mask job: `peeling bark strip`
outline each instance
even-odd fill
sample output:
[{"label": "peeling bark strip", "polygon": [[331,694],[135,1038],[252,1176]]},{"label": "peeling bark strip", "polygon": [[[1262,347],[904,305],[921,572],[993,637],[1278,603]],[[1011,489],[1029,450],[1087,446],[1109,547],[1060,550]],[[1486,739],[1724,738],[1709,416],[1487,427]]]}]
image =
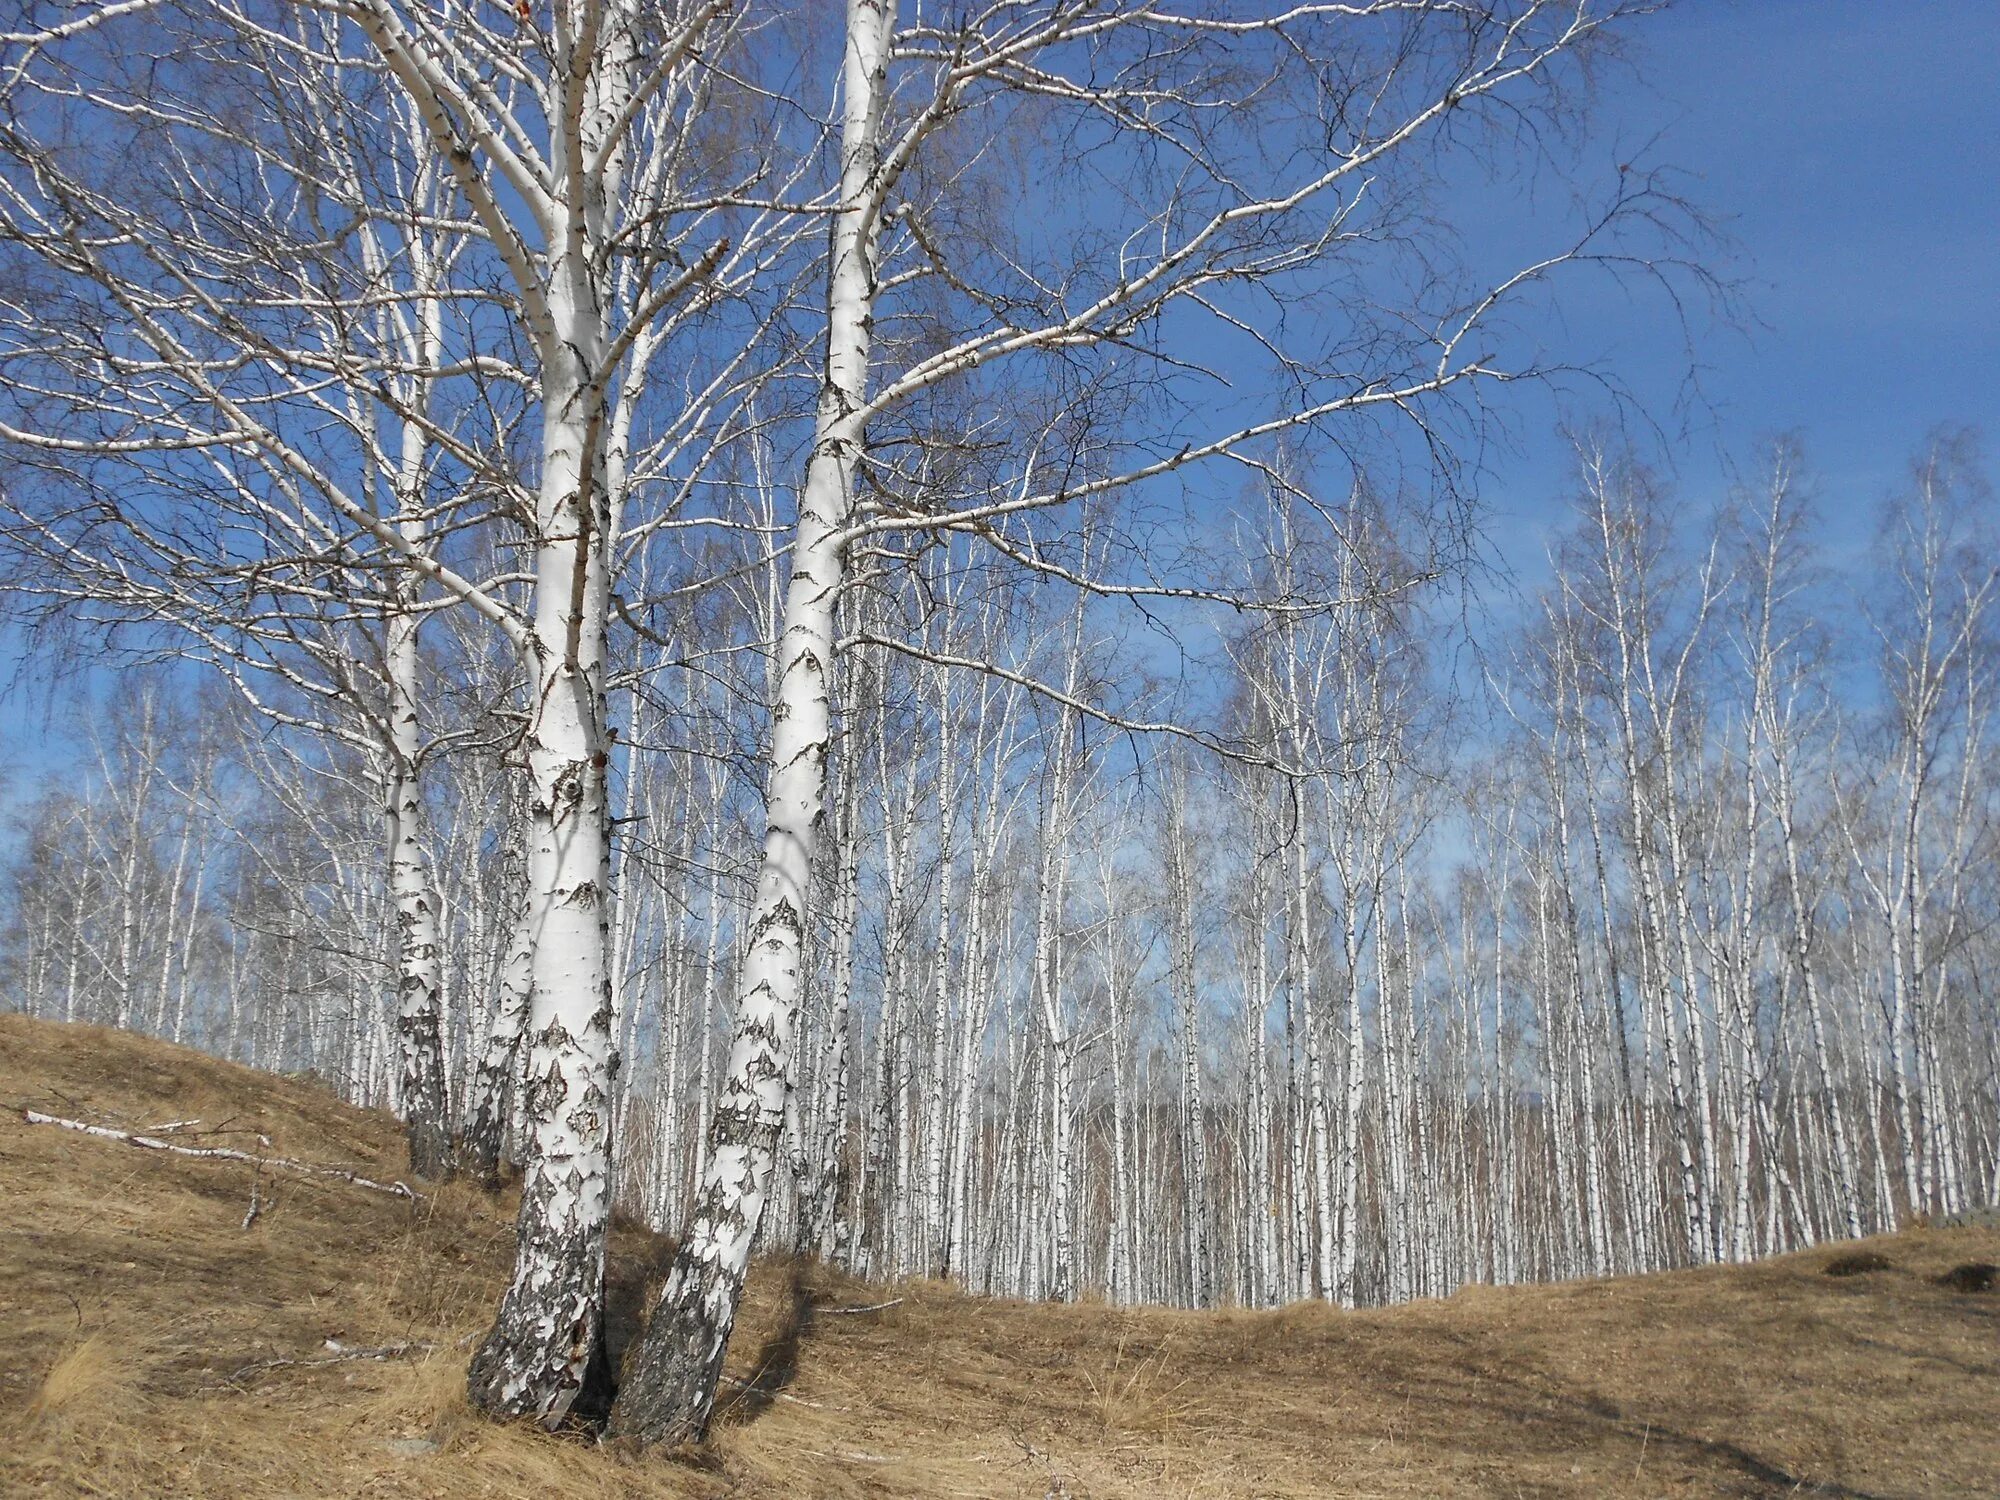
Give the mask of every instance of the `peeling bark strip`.
[{"label": "peeling bark strip", "polygon": [[230,1148],[181,1146],[149,1136],[24,1109],[21,1117],[29,1125],[50,1125],[137,1147],[191,1158],[236,1161],[261,1167],[270,1167],[344,1181],[358,1187],[399,1197],[412,1202],[421,1201],[425,1197],[400,1181],[385,1183],[365,1177],[350,1169],[326,1166],[280,1157],[263,1157]]},{"label": "peeling bark strip", "polygon": [[799,512],[781,639],[766,798],[768,827],[725,1086],[712,1127],[712,1144],[692,1218],[650,1325],[630,1358],[611,1430],[652,1444],[698,1440],[706,1431],[754,1240],[781,1147],[787,1097],[787,1054],[798,1011],[806,902],[824,807],[834,608],[846,564],[840,535],[850,513],[855,471],[865,438],[863,410],[875,284],[876,241],[885,184],[879,146],[890,39],[890,18],[885,0],[850,0],[843,71],[842,206],[835,218],[829,272],[826,368]]}]

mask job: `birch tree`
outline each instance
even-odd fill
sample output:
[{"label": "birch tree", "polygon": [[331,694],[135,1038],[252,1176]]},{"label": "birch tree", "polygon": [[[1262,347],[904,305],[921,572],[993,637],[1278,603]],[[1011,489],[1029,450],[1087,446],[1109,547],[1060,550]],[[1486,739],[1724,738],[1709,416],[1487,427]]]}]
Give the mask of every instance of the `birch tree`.
[{"label": "birch tree", "polygon": [[[1009,493],[951,506],[900,486],[891,466],[869,470],[877,499],[856,496],[871,421],[942,385],[1059,353],[1071,363],[1213,314],[1234,328],[1260,295],[1283,300],[1374,235],[1360,227],[1364,188],[1449,116],[1524,87],[1588,42],[1607,19],[1582,8],[1528,5],[1486,11],[1391,14],[1398,43],[1378,59],[1343,15],[1317,6],[1239,22],[1214,22],[1135,7],[1089,15],[1058,6],[916,24],[900,36],[881,0],[853,0],[842,54],[840,183],[827,263],[825,374],[792,546],[766,799],[770,825],[724,1100],[718,1105],[708,1179],[612,1425],[648,1441],[677,1441],[703,1432],[783,1127],[787,1053],[796,1021],[808,883],[824,800],[835,603],[850,548],[889,533],[945,528],[978,532],[1031,568],[1052,566],[1018,526],[1036,511],[1064,509],[1220,458],[1242,459],[1273,432],[1422,403],[1501,371],[1467,342],[1497,307],[1587,249],[1597,233],[1458,302],[1447,298],[1417,320],[1425,332],[1378,345],[1363,369],[1316,368],[1281,352],[1278,364],[1301,379],[1304,399],[1127,465],[1108,452],[1083,476],[1060,472],[1054,488],[1031,457]],[[1089,235],[1047,274],[1006,255],[977,258],[948,238],[922,188],[950,127],[980,111],[1005,123],[1011,99],[1073,115],[1105,163],[1165,150],[1183,163],[1163,204],[1130,204],[1122,250],[1108,253]],[[1365,97],[1365,122],[1312,152],[1275,158],[1242,129],[1254,112],[1199,64],[1220,47],[1269,61],[1341,116]],[[959,317],[895,364],[870,354],[882,296],[905,287],[934,288]],[[884,275],[886,251],[909,269]],[[1408,48],[1429,62],[1407,68]],[[1317,68],[1337,56],[1353,68]]]},{"label": "birch tree", "polygon": [[[521,658],[526,685],[533,947],[528,1105],[537,1141],[524,1194],[516,1275],[493,1332],[474,1360],[474,1399],[490,1410],[554,1423],[609,1396],[601,1351],[602,1241],[609,1205],[609,1134],[614,1066],[607,944],[605,783],[613,742],[605,711],[606,643],[617,549],[668,519],[625,514],[635,481],[679,465],[678,498],[751,382],[757,324],[735,348],[684,363],[671,406],[647,406],[647,371],[680,330],[756,272],[795,219],[738,207],[764,163],[715,126],[703,47],[728,50],[720,0],[654,15],[622,3],[493,16],[469,6],[411,7],[374,0],[274,14],[226,3],[172,7],[190,40],[244,50],[256,63],[223,83],[265,71],[270,90],[219,107],[200,87],[217,76],[138,68],[69,86],[116,45],[110,25],[34,43],[10,79],[16,93],[93,120],[135,119],[183,154],[170,175],[191,184],[189,213],[163,225],[143,221],[103,191],[84,192],[55,156],[17,128],[12,153],[37,165],[36,198],[14,197],[59,266],[98,287],[136,371],[177,380],[193,402],[131,412],[143,435],[74,438],[16,421],[8,435],[49,452],[244,455],[282,497],[304,497],[316,546],[362,544],[372,567],[411,570],[501,631]],[[492,488],[528,536],[527,603],[510,596],[508,579],[471,576],[434,556],[373,505],[367,482],[280,417],[336,403],[345,381],[436,384],[395,349],[363,359],[284,327],[291,296],[248,312],[227,297],[241,262],[212,244],[197,162],[215,152],[242,157],[284,185],[273,211],[306,221],[277,243],[339,242],[350,224],[381,231],[401,275],[431,234],[476,242],[481,279],[449,293],[460,314],[437,368],[474,387],[470,410],[487,415],[492,387],[522,392],[534,434],[527,480],[411,403],[390,402],[395,420]],[[287,138],[284,109],[292,98],[337,99],[355,78],[412,130],[413,182],[436,182],[435,202],[362,175],[351,195]],[[305,306],[352,305],[351,289],[307,287]],[[404,908],[413,954],[427,947],[414,895]],[[43,401],[70,399],[75,379],[26,386]],[[400,310],[424,329],[421,296]],[[126,392],[151,394],[113,367]]]}]

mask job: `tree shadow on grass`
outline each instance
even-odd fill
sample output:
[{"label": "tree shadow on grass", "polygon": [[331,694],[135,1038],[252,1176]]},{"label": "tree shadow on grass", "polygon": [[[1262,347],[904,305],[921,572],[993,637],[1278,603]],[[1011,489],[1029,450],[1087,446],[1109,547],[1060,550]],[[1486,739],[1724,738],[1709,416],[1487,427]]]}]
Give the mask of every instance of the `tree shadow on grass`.
[{"label": "tree shadow on grass", "polygon": [[769,1410],[795,1378],[803,1339],[812,1321],[812,1308],[803,1260],[793,1260],[774,1324],[758,1347],[753,1358],[753,1375],[739,1383],[725,1376],[715,1409],[716,1420],[740,1426],[753,1421]]},{"label": "tree shadow on grass", "polygon": [[[630,1348],[642,1337],[674,1259],[678,1242],[671,1236],[655,1234],[621,1220],[613,1237],[606,1269],[604,1348],[610,1372],[622,1371]],[[804,1336],[811,1322],[811,1298],[803,1259],[791,1262],[784,1288],[776,1299],[775,1320],[753,1356],[753,1376],[741,1382],[724,1375],[714,1407],[714,1421],[739,1425],[755,1420],[773,1405],[795,1377]]]},{"label": "tree shadow on grass", "polygon": [[1536,1368],[1532,1356],[1509,1354],[1504,1368],[1476,1355],[1461,1338],[1439,1335],[1429,1356],[1406,1349],[1380,1361],[1357,1360],[1363,1368],[1373,1364],[1380,1384],[1408,1399],[1411,1410],[1424,1414],[1413,1428],[1396,1433],[1396,1439],[1453,1461],[1541,1466],[1559,1473],[1564,1463],[1593,1462],[1598,1470],[1623,1464],[1628,1477],[1615,1487],[1618,1493],[1645,1493],[1657,1474],[1660,1494],[1677,1485],[1704,1486],[1703,1493],[1829,1496],[1839,1500],[1885,1500],[1881,1495],[1834,1479],[1793,1472],[1730,1433],[1702,1436],[1548,1369]]},{"label": "tree shadow on grass", "polygon": [[623,1221],[622,1216],[615,1226],[606,1261],[604,1338],[610,1369],[622,1372],[628,1348],[641,1336],[676,1250],[676,1241],[670,1236],[654,1234]]},{"label": "tree shadow on grass", "polygon": [[1582,1410],[1620,1428],[1628,1440],[1639,1439],[1642,1452],[1653,1447],[1701,1467],[1719,1460],[1783,1494],[1830,1496],[1838,1500],[1884,1500],[1873,1492],[1859,1490],[1832,1480],[1811,1480],[1792,1473],[1764,1459],[1739,1444],[1723,1439],[1704,1438],[1650,1421],[1636,1423],[1612,1402],[1585,1396],[1574,1403]]}]

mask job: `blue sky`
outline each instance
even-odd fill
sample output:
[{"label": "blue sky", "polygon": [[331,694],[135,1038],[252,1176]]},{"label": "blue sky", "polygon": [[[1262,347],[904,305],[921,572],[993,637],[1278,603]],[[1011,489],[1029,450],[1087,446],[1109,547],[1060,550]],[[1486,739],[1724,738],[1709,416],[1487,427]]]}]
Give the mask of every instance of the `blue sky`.
[{"label": "blue sky", "polygon": [[[1843,552],[1866,546],[1875,508],[1926,433],[1940,422],[1972,423],[2000,441],[2000,10],[1997,0],[1687,0],[1636,28],[1631,66],[1608,73],[1587,160],[1602,170],[1629,153],[1680,170],[1687,196],[1719,222],[1731,245],[1719,268],[1741,280],[1747,326],[1697,328],[1704,405],[1681,427],[1670,410],[1688,364],[1679,332],[1658,301],[1599,290],[1568,302],[1561,330],[1523,330],[1565,351],[1597,354],[1673,434],[1665,459],[1690,505],[1705,505],[1760,436],[1797,428],[1822,478],[1830,543]],[[1554,402],[1527,398],[1513,416],[1514,450],[1493,455],[1485,488],[1491,539],[1525,584],[1535,581],[1550,528],[1560,516],[1565,463]],[[1467,199],[1467,240],[1485,235],[1503,256],[1547,244],[1516,195],[1485,189]],[[17,696],[0,704],[24,766],[46,765],[41,722]],[[0,635],[0,654],[11,654],[16,639]]]},{"label": "blue sky", "polygon": [[[2000,438],[2000,3],[1990,0],[1690,0],[1640,28],[1634,66],[1608,81],[1598,130],[1605,144],[1656,140],[1649,159],[1684,171],[1688,196],[1718,221],[1732,244],[1724,268],[1743,281],[1743,304],[1755,326],[1702,329],[1697,351],[1705,401],[1665,454],[1689,503],[1704,503],[1761,436],[1796,428],[1821,476],[1829,543],[1842,551],[1867,544],[1874,506],[1900,479],[1907,458],[1937,423],[1968,423]],[[1520,452],[1496,459],[1487,492],[1494,541],[1508,561],[1531,577],[1537,568],[1564,462],[1549,410],[1523,412],[1516,425]],[[1687,359],[1672,321],[1640,302],[1620,328],[1569,328],[1608,360],[1663,422]]]}]

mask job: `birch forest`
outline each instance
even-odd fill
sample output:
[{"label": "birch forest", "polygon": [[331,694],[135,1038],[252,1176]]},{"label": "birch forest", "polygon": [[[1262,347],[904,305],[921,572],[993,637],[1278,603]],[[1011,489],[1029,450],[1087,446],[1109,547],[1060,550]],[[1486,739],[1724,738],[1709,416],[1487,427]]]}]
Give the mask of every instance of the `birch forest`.
[{"label": "birch forest", "polygon": [[[324,1085],[406,1121],[412,1173],[521,1188],[516,1273],[469,1368],[483,1410],[671,1442],[704,1430],[751,1256],[797,1250],[879,1282],[933,1276],[1000,1297],[1217,1307],[1392,1304],[1461,1288],[1748,1260],[2000,1201],[2000,556],[1989,467],[1973,431],[1941,424],[1859,518],[1827,506],[1808,432],[1743,443],[1725,484],[1692,484],[1592,327],[1604,307],[1700,332],[1733,312],[1721,245],[1677,178],[1594,128],[1602,75],[1642,65],[1648,5],[1617,0],[1189,0],[519,0],[25,0],[0,37],[0,596],[19,663],[9,711],[53,723],[60,756],[15,762],[0,890],[0,1005],[40,1018],[127,1027]],[[1504,563],[1484,497],[1514,435],[1560,409],[1567,460],[1528,560]],[[603,1338],[605,1234],[615,1209],[677,1239],[645,1336],[613,1372]],[[1460,207],[1471,179],[1538,195],[1529,231],[1488,238]]]}]

